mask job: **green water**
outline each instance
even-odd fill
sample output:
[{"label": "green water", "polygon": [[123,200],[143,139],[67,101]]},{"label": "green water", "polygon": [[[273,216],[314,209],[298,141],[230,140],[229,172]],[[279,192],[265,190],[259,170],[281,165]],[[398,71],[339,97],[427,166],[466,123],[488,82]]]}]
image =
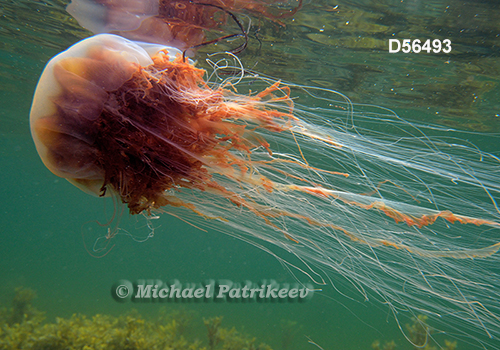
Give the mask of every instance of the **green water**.
[{"label": "green water", "polygon": [[[90,34],[64,12],[66,1],[14,1],[0,0],[0,171],[1,185],[0,303],[7,307],[17,286],[31,287],[39,294],[34,306],[46,312],[49,321],[76,313],[94,314],[103,313],[118,315],[135,308],[145,315],[154,316],[160,306],[156,304],[118,304],[110,297],[110,287],[119,279],[155,278],[197,282],[209,279],[251,280],[272,279],[282,282],[294,282],[293,276],[272,256],[243,242],[214,231],[202,232],[172,217],[164,216],[159,221],[155,236],[142,244],[121,235],[107,256],[95,259],[86,250],[95,237],[85,234],[86,223],[105,217],[107,212],[102,199],[90,197],[45,169],[36,152],[29,133],[28,115],[35,86],[45,64],[51,57]],[[286,19],[284,24],[261,20],[258,36],[261,42],[251,38],[249,49],[240,56],[245,66],[278,78],[307,85],[322,86],[342,92],[355,103],[374,104],[390,108],[406,119],[470,131],[481,148],[499,154],[498,144],[490,143],[489,134],[500,132],[500,8],[496,1],[371,1],[339,2],[310,0],[292,19]],[[327,287],[324,293],[303,304],[213,304],[185,304],[186,308],[195,310],[201,317],[223,315],[226,327],[234,326],[279,349],[286,334],[281,326],[284,319],[297,322],[289,349],[315,349],[308,337],[325,349],[370,349],[373,341],[395,339],[400,349],[410,349],[398,329],[393,317],[384,306],[366,301],[353,290],[352,300]],[[453,46],[451,54],[388,54],[389,38],[407,39],[450,39]],[[177,304],[166,304],[175,309]]]}]

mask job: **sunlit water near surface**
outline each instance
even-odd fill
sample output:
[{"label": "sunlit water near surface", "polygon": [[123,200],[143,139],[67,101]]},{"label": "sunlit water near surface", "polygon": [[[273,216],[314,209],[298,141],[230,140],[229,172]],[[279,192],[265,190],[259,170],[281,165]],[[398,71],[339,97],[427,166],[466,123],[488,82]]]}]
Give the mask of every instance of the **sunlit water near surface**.
[{"label": "sunlit water near surface", "polygon": [[[91,34],[79,26],[65,11],[66,1],[0,1],[0,151],[1,187],[0,302],[7,307],[17,286],[29,287],[37,291],[36,307],[46,312],[50,323],[57,317],[68,317],[74,313],[120,315],[136,307],[143,315],[153,317],[162,304],[118,304],[110,297],[110,287],[119,279],[133,280],[142,278],[177,279],[186,282],[200,282],[207,279],[252,280],[273,279],[279,282],[294,282],[293,276],[272,256],[241,241],[215,231],[203,232],[173,217],[163,216],[158,222],[154,237],[142,243],[120,235],[109,253],[101,258],[93,258],[84,247],[92,246],[94,237],[84,236],[86,223],[109,218],[113,203],[89,196],[48,172],[38,157],[30,136],[28,117],[34,89],[45,64],[53,56]],[[372,104],[392,109],[403,118],[422,125],[433,125],[442,130],[450,129],[447,136],[466,137],[481,149],[499,155],[499,145],[490,136],[500,132],[500,6],[494,1],[359,1],[352,2],[306,1],[301,11],[281,25],[268,20],[254,21],[249,49],[239,57],[245,67],[287,81],[337,90],[359,104]],[[316,349],[308,340],[312,339],[324,349],[370,349],[374,340],[388,341],[394,339],[399,349],[410,349],[388,309],[365,300],[353,291],[352,300],[327,287],[322,296],[319,292],[307,303],[186,303],[183,307],[197,311],[201,317],[223,315],[226,327],[235,326],[277,349],[283,348],[283,338],[294,337],[289,349]],[[451,54],[388,54],[388,40],[393,39],[450,39],[453,47]],[[206,54],[220,49],[208,46],[202,49],[198,58],[202,66]],[[298,322],[290,333],[285,326],[289,321]],[[176,308],[182,305],[166,303],[166,308]]]}]

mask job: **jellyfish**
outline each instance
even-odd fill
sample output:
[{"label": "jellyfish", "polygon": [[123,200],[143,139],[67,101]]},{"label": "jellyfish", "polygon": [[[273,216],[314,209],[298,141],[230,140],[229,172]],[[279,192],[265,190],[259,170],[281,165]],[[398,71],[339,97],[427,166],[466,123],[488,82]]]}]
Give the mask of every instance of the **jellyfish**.
[{"label": "jellyfish", "polygon": [[[377,300],[385,304],[398,320],[402,315],[425,315],[446,327],[449,333],[461,334],[483,345],[500,337],[499,276],[498,272],[500,215],[498,207],[500,165],[497,156],[482,151],[467,141],[446,135],[446,130],[407,122],[389,110],[371,106],[356,106],[340,93],[320,88],[303,86],[240,70],[233,77],[220,74],[224,67],[219,61],[212,62],[214,69],[210,74],[184,59],[178,49],[162,45],[134,42],[113,34],[100,34],[81,41],[55,57],[47,64],[37,86],[30,114],[31,131],[38,153],[48,169],[87,193],[101,197],[111,197],[128,208],[130,213],[149,217],[163,213],[185,221],[197,227],[211,227],[237,237],[271,253],[294,273],[302,273],[319,285],[330,284],[340,293],[352,298],[353,292],[368,300]],[[230,67],[232,72],[239,65],[236,59]],[[106,237],[111,240],[116,230]]]},{"label": "jellyfish", "polygon": [[280,19],[294,15],[302,6],[302,0],[280,2],[276,1],[250,0],[209,0],[203,1],[181,0],[174,1],[166,0],[148,0],[144,1],[130,0],[74,0],[67,6],[67,11],[84,27],[96,34],[101,33],[114,33],[129,39],[163,44],[176,47],[182,50],[202,45],[207,30],[217,30],[225,23],[228,14],[237,24],[242,33],[229,34],[223,37],[246,36],[246,32],[234,15],[230,11],[240,12],[244,11],[269,18],[280,23]]}]

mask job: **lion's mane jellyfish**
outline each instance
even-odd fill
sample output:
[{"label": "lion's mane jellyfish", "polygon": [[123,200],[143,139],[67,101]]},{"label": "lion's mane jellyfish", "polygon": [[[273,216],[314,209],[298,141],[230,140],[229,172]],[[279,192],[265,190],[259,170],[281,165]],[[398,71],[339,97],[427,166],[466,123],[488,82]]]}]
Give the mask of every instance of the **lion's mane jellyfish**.
[{"label": "lion's mane jellyfish", "polygon": [[249,0],[205,0],[201,1],[183,0],[172,1],[168,0],[73,0],[66,9],[81,25],[96,34],[101,33],[110,33],[119,35],[129,39],[163,44],[176,47],[182,50],[199,45],[204,41],[206,30],[219,30],[226,22],[230,10],[237,13],[244,12],[266,17],[279,22],[281,18],[291,16],[302,6],[302,0],[275,1]]},{"label": "lion's mane jellyfish", "polygon": [[55,174],[68,180],[83,190],[98,196],[112,196],[129,207],[130,214],[150,215],[163,212],[200,226],[212,226],[259,246],[291,266],[291,261],[302,261],[304,265],[295,267],[317,282],[331,281],[338,291],[355,298],[354,290],[367,299],[376,299],[388,305],[395,316],[424,314],[446,326],[448,334],[461,332],[485,345],[480,334],[496,339],[500,336],[499,272],[499,211],[497,205],[500,168],[498,158],[456,138],[436,137],[384,110],[367,108],[361,113],[355,112],[351,103],[330,90],[286,84],[250,74],[216,81],[182,58],[178,50],[158,45],[135,43],[115,35],[101,34],[76,44],[49,62],[38,84],[31,112],[31,130],[38,151],[45,165]]}]

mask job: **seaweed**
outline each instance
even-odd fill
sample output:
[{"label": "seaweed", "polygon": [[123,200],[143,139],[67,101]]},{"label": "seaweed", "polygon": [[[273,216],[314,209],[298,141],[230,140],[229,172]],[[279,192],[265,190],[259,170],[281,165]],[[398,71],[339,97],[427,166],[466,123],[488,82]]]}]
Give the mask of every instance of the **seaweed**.
[{"label": "seaweed", "polygon": [[216,317],[204,320],[209,330],[208,339],[204,342],[189,333],[195,314],[181,310],[161,311],[155,320],[146,320],[136,310],[125,315],[115,316],[99,314],[89,317],[79,314],[75,314],[69,318],[57,318],[54,323],[43,323],[43,314],[31,305],[31,301],[35,298],[36,294],[30,289],[16,289],[11,310],[4,309],[0,316],[1,325],[0,332],[0,350],[22,349],[41,350],[137,350],[145,349],[152,350],[205,350],[209,349],[232,350],[272,350],[267,344],[256,345],[256,339],[245,335],[239,332],[234,328],[228,329],[221,327],[222,317]]},{"label": "seaweed", "polygon": [[203,320],[207,329],[209,342],[209,350],[219,349],[224,350],[236,350],[240,349],[251,350],[271,350],[271,347],[265,344],[256,345],[256,338],[247,336],[237,331],[234,327],[230,329],[222,328],[221,325],[223,317],[219,316]]},{"label": "seaweed", "polygon": [[[411,343],[414,350],[435,350],[439,349],[448,350],[456,350],[457,346],[457,342],[444,339],[444,345],[440,345],[432,339],[431,334],[432,334],[432,330],[427,323],[427,316],[423,315],[417,315],[417,317],[412,317],[412,324],[406,324],[407,336]],[[395,350],[397,347],[395,340],[386,341],[382,347],[379,339],[372,342],[372,350]]]},{"label": "seaweed", "polygon": [[282,350],[288,350],[292,348],[294,343],[296,342],[295,335],[299,333],[302,327],[300,325],[299,326],[297,321],[294,321],[286,319],[282,319],[280,324],[282,332]]}]

